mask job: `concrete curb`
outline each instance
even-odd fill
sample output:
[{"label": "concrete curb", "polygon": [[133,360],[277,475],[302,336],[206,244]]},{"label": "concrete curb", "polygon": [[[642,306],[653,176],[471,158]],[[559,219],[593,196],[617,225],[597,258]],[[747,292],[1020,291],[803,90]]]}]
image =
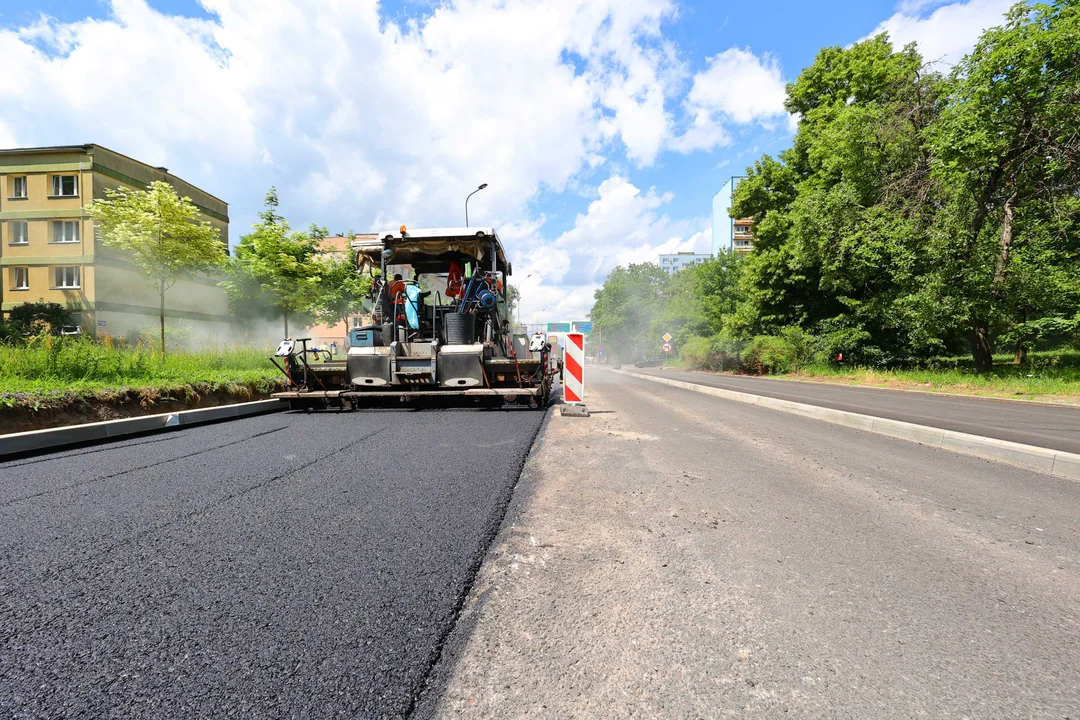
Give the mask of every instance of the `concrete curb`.
[{"label": "concrete curb", "polygon": [[820,420],[952,451],[976,456],[1075,480],[1080,480],[1080,455],[1062,451],[868,415],[714,387],[622,370],[616,370],[621,374],[744,403],[751,404],[805,417]]},{"label": "concrete curb", "polygon": [[288,409],[286,403],[273,399],[168,413],[16,433],[0,435],[0,460],[11,456],[60,448],[70,445],[97,442],[138,434],[198,425]]}]

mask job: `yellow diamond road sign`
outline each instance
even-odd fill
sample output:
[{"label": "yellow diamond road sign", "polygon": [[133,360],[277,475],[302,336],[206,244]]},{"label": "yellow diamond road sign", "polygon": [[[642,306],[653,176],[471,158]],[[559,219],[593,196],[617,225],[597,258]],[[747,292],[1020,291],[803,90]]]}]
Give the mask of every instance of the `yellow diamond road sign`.
[{"label": "yellow diamond road sign", "polygon": [[665,342],[666,343],[670,342],[672,338],[672,337],[669,333],[665,333],[662,337]]}]

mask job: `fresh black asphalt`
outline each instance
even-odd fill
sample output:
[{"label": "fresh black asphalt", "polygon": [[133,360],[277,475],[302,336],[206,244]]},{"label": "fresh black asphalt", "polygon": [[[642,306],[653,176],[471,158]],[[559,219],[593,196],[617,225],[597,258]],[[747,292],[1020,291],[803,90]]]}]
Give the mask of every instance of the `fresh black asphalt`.
[{"label": "fresh black asphalt", "polygon": [[1080,454],[1080,408],[1024,402],[866,388],[750,377],[653,369],[641,369],[626,365],[623,369],[632,372],[662,376],[693,383],[902,421]]},{"label": "fresh black asphalt", "polygon": [[440,410],[270,415],[0,464],[0,718],[407,717],[455,617],[467,587],[501,518],[526,454],[545,415],[541,412]]}]

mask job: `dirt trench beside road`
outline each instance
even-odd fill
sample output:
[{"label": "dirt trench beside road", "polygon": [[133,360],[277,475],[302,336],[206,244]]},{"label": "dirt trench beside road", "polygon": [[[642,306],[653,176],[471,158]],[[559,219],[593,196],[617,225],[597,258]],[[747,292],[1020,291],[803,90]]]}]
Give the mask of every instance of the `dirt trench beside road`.
[{"label": "dirt trench beside road", "polygon": [[513,503],[418,708],[419,718],[706,718],[734,716],[824,718],[1067,718],[1080,706],[1080,501],[1080,484],[919,445],[731,402],[597,370],[589,374],[590,419],[551,417],[525,467]]}]

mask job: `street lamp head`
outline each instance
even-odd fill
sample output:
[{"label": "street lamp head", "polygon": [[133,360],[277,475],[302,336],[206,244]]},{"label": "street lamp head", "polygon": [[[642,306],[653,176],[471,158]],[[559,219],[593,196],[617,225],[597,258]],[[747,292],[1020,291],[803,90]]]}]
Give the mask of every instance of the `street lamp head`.
[{"label": "street lamp head", "polygon": [[482,190],[486,188],[489,185],[486,183],[482,183],[484,184],[479,185],[478,190]]}]

